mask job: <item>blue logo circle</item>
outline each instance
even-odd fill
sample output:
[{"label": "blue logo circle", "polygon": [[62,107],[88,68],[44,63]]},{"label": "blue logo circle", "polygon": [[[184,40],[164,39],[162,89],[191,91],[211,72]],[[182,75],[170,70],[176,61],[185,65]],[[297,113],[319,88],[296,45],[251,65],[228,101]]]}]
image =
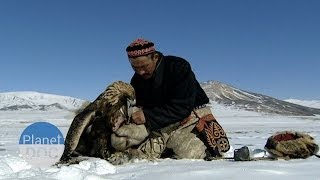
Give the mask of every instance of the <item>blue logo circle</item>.
[{"label": "blue logo circle", "polygon": [[37,122],[28,126],[23,132],[20,137],[19,144],[36,144],[43,145],[60,144],[64,144],[64,139],[62,134],[60,130],[54,125],[50,123],[46,122]]},{"label": "blue logo circle", "polygon": [[46,122],[35,122],[27,127],[22,133],[19,140],[19,148],[21,156],[28,162],[34,166],[41,167],[50,166],[57,162],[63,153],[64,147],[64,137],[60,130],[54,125],[50,123]]}]

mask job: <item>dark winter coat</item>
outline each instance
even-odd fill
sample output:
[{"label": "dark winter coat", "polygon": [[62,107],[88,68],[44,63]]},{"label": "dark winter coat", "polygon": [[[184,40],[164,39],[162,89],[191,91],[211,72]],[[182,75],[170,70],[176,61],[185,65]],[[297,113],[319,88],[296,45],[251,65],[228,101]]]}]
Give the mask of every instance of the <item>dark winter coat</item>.
[{"label": "dark winter coat", "polygon": [[144,114],[146,119],[147,127],[151,130],[159,129],[180,121],[188,117],[193,109],[198,106],[208,103],[209,100],[203,89],[200,86],[199,82],[197,81],[189,63],[185,60],[181,58],[173,56],[163,56],[158,67],[154,73],[152,78],[145,80],[136,73],[132,78],[131,83],[136,92],[137,106],[142,106]]}]

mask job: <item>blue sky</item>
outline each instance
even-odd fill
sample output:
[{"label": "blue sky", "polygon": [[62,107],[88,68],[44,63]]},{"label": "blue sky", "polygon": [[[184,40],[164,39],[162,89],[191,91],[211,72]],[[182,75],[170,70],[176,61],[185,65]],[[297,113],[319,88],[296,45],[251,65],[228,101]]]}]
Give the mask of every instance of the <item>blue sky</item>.
[{"label": "blue sky", "polygon": [[133,73],[126,56],[125,49],[130,42],[139,37],[143,37],[154,42],[157,49],[167,55],[175,55],[185,58],[190,62],[199,81],[216,80],[229,84],[241,89],[271,96],[280,99],[292,98],[310,100],[320,100],[320,1],[314,0],[213,0],[184,1],[180,0],[135,0],[89,0],[85,1],[77,0],[0,0],[0,92],[17,91],[32,91],[71,96],[92,101],[104,90],[106,86],[114,81],[121,80],[129,82]]}]

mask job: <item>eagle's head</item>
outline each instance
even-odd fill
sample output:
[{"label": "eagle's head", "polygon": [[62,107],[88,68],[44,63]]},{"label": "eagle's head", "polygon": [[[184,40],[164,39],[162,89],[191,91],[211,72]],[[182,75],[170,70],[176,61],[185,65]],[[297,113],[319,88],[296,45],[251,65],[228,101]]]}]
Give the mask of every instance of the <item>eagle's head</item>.
[{"label": "eagle's head", "polygon": [[135,105],[135,93],[134,89],[130,84],[120,81],[116,81],[108,86],[104,94],[103,99],[103,112],[102,110],[103,115],[107,118],[107,125],[112,127],[112,130],[115,131],[120,127],[123,122],[125,122],[129,121],[128,112],[128,108],[131,106]]}]

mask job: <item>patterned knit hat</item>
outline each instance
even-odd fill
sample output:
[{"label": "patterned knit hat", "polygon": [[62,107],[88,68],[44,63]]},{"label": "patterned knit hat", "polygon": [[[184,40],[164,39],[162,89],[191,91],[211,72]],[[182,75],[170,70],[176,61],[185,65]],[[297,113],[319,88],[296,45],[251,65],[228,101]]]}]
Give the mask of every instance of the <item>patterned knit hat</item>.
[{"label": "patterned knit hat", "polygon": [[126,48],[126,52],[127,52],[129,58],[136,58],[134,57],[144,56],[152,53],[156,51],[155,50],[154,43],[151,42],[144,39],[139,38],[134,41]]}]

